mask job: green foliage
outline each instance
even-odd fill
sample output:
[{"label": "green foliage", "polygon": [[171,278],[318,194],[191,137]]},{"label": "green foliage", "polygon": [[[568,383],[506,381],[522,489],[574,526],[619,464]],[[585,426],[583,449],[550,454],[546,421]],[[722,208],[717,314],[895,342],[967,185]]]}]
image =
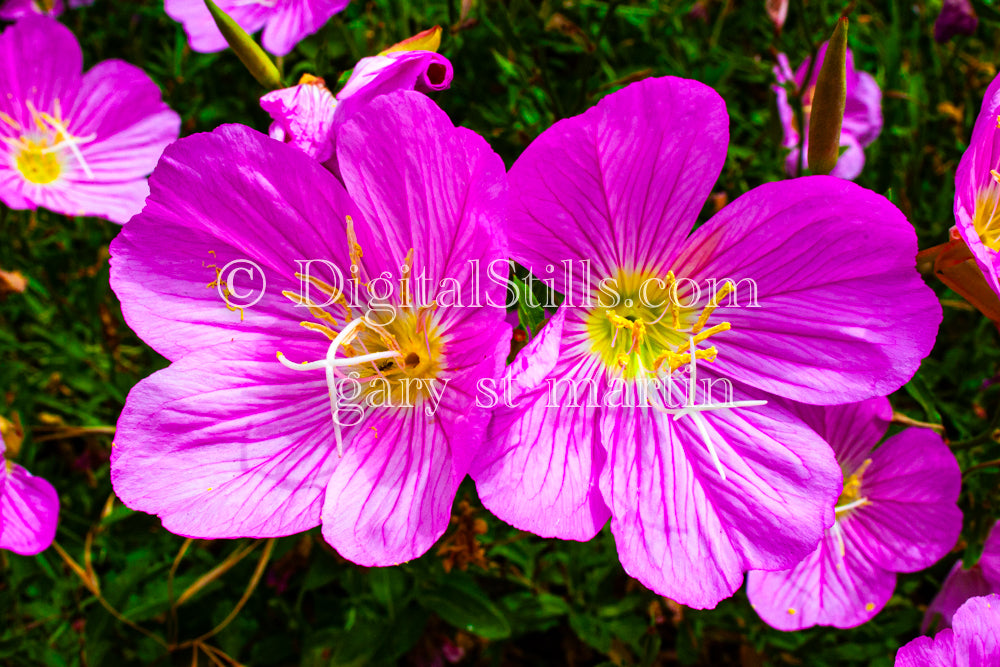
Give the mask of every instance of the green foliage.
[{"label": "green foliage", "polygon": [[[110,501],[109,433],[133,384],[165,364],[127,329],[108,283],[107,246],[118,230],[111,222],[0,209],[0,267],[29,277],[28,291],[0,299],[0,415],[20,415],[28,433],[20,462],[56,485],[63,505],[57,541],[84,574],[94,572],[102,602],[53,548],[32,559],[0,552],[0,662],[6,665],[153,665],[198,664],[294,665],[441,664],[442,656],[464,655],[464,665],[891,665],[895,649],[916,635],[923,611],[956,557],[973,563],[998,512],[999,467],[975,465],[1000,459],[1000,444],[991,436],[1000,415],[1000,391],[983,383],[998,372],[999,351],[995,327],[937,284],[947,308],[937,346],[914,380],[892,398],[897,412],[943,426],[965,471],[963,539],[950,556],[926,572],[900,576],[894,597],[874,621],[853,630],[813,629],[797,633],[779,633],[760,622],[742,592],[709,611],[684,610],[646,590],[622,571],[609,530],[587,543],[551,541],[516,531],[483,511],[468,480],[459,494],[488,529],[476,538],[486,551],[464,571],[433,549],[421,559],[390,569],[365,569],[346,562],[325,545],[317,532],[277,540],[256,586],[249,586],[268,544],[247,552],[251,541],[194,541],[170,534],[154,519]],[[784,31],[777,35],[761,2],[617,0],[479,0],[460,29],[445,32],[441,51],[455,63],[455,83],[436,98],[455,121],[483,134],[510,165],[533,138],[557,120],[582,112],[610,92],[645,76],[675,75],[702,80],[725,97],[731,118],[729,156],[715,192],[731,200],[760,183],[786,178],[773,92],[773,55],[782,50],[797,65],[828,35],[847,4],[823,0],[793,3]],[[977,5],[981,21],[977,35],[938,46],[930,37],[936,12],[921,2],[852,2],[850,44],[859,67],[873,73],[884,90],[885,130],[869,150],[860,184],[888,194],[913,222],[922,248],[944,242],[952,222],[953,176],[1000,49],[1000,13],[994,4]],[[182,115],[185,135],[235,121],[266,130],[268,121],[256,102],[263,91],[231,52],[207,55],[189,52],[182,29],[163,14],[162,3],[97,1],[94,6],[68,12],[63,19],[81,40],[87,65],[119,57],[142,67],[162,86],[166,101]],[[461,11],[459,0],[375,0],[351,6],[279,63],[286,81],[308,71],[335,82],[358,60],[434,24],[456,25]],[[223,562],[233,564],[177,607],[181,595]],[[535,327],[543,313],[522,303],[521,321]],[[240,613],[202,644],[191,643],[225,621],[237,607]],[[468,527],[459,519],[446,537]]]}]

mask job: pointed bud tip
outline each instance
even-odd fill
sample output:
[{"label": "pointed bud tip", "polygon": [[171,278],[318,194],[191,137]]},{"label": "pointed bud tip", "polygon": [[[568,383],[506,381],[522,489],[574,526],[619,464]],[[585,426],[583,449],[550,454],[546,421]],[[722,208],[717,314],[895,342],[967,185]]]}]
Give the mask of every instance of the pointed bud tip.
[{"label": "pointed bud tip", "polygon": [[818,74],[812,100],[812,105],[809,122],[808,146],[808,167],[813,174],[830,174],[839,159],[841,131],[846,101],[846,65],[848,22],[847,17],[841,17],[828,44],[826,53]]},{"label": "pointed bud tip", "polygon": [[270,58],[263,50],[242,27],[211,0],[204,0],[207,7],[217,26],[231,48],[251,74],[262,86],[270,90],[278,89],[283,87],[279,71]]}]

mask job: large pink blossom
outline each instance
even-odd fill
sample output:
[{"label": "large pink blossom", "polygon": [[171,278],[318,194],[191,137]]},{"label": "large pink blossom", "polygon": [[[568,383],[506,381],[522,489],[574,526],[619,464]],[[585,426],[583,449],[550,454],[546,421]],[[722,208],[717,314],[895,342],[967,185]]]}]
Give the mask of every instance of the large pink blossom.
[{"label": "large pink blossom", "polygon": [[[688,606],[710,607],[739,588],[748,569],[787,569],[811,552],[832,520],[843,480],[830,447],[797,417],[776,403],[758,405],[773,393],[807,403],[845,403],[890,393],[906,382],[932,347],[942,309],[915,269],[916,236],[904,215],[883,197],[836,177],[819,176],[763,185],[743,195],[697,229],[691,230],[724,164],[728,141],[728,118],[722,98],[702,83],[669,77],[633,83],[581,115],[560,121],[540,135],[511,168],[511,256],[567,298],[508,373],[517,399],[496,408],[484,451],[472,472],[484,504],[506,522],[541,535],[580,540],[591,539],[609,519],[625,571],[656,591]],[[689,402],[704,405],[704,385],[679,381],[696,366],[703,381],[730,380],[737,409],[687,410],[674,407]],[[736,289],[712,303],[711,281]]]},{"label": "large pink blossom", "polygon": [[[291,534],[321,525],[325,539],[347,558],[364,565],[391,565],[422,555],[447,529],[454,495],[480,445],[489,413],[475,404],[477,382],[501,373],[511,333],[503,321],[503,286],[486,281],[487,265],[506,258],[506,177],[503,163],[480,136],[458,127],[421,92],[403,91],[380,96],[341,127],[335,148],[344,184],[304,152],[244,127],[231,125],[181,140],[168,149],[151,178],[151,193],[144,211],[127,225],[111,246],[111,282],[129,326],[173,364],[139,383],[130,393],[118,424],[111,464],[113,489],[129,507],[158,515],[167,529],[189,537],[267,537]],[[234,260],[249,261],[266,274],[267,288],[253,308],[237,308],[206,285],[216,269]],[[398,286],[380,306],[359,304],[329,270],[304,296],[301,259],[329,261],[343,280],[355,266],[366,285]],[[402,298],[405,275],[424,285],[421,297]],[[391,405],[367,403],[388,382]],[[360,387],[343,386],[352,371]]]}]

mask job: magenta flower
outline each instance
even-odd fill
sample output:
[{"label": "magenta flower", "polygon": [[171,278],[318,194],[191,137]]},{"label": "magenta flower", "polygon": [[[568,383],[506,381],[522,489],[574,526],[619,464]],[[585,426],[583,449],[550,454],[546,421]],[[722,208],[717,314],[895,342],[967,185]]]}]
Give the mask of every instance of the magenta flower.
[{"label": "magenta flower", "polygon": [[939,43],[946,42],[957,34],[970,35],[974,33],[978,25],[978,18],[969,0],[944,0],[942,8],[935,22],[934,29],[934,39]]},{"label": "magenta flower", "polygon": [[[217,0],[216,5],[232,18],[249,33],[255,33],[263,29],[262,44],[267,51],[278,56],[284,56],[291,52],[298,42],[322,28],[331,17],[347,7],[349,0]],[[165,11],[173,19],[182,23],[192,49],[203,53],[220,51],[227,48],[227,42],[218,29],[203,0],[165,0]]]},{"label": "magenta flower", "polygon": [[[832,521],[842,478],[829,446],[792,414],[778,404],[756,405],[774,392],[801,401],[847,402],[893,391],[909,378],[932,345],[941,315],[939,303],[914,270],[915,234],[901,213],[882,197],[840,179],[819,176],[761,186],[736,200],[688,236],[725,161],[729,121],[722,98],[701,83],[669,77],[642,81],[609,96],[582,115],[555,123],[529,146],[510,171],[512,257],[567,296],[556,315],[516,360],[508,375],[518,394],[513,407],[498,406],[474,474],[482,502],[502,520],[540,535],[579,540],[591,539],[609,518],[624,569],[651,589],[690,607],[710,607],[735,592],[747,569],[785,569],[809,554]],[[706,381],[732,380],[733,409],[700,410],[707,403],[674,375],[696,370]],[[716,311],[707,290],[695,291],[717,280]],[[690,399],[697,409],[676,409]]]},{"label": "magenta flower", "polygon": [[992,289],[1000,295],[997,254],[1000,247],[1000,168],[1000,75],[988,87],[967,148],[960,161],[956,175],[956,192],[954,210],[958,232],[965,241]]},{"label": "magenta flower", "polygon": [[896,655],[895,667],[990,667],[1000,664],[1000,596],[993,594],[987,596],[971,598],[955,613],[953,629],[942,630],[933,638],[919,637],[900,648]]},{"label": "magenta flower", "polygon": [[[0,3],[0,19],[13,21],[34,14],[46,14],[54,17],[60,15],[64,10],[64,0],[5,0]],[[94,0],[68,0],[69,7],[74,8],[92,4]]]},{"label": "magenta flower", "polygon": [[59,502],[57,493],[49,482],[30,473],[21,466],[5,458],[6,446],[2,434],[0,434],[0,549],[6,549],[22,555],[34,555],[48,548],[54,539],[58,520]]},{"label": "magenta flower", "polygon": [[335,139],[338,129],[355,113],[380,95],[399,90],[416,90],[427,93],[448,88],[454,74],[449,59],[431,51],[417,50],[393,52],[361,59],[344,87],[334,96],[322,79],[306,75],[296,86],[271,92],[261,97],[261,106],[274,120],[269,130],[270,137],[293,145],[328,166],[335,173],[339,174],[335,158]]},{"label": "magenta flower", "polygon": [[940,436],[927,429],[908,428],[875,447],[887,430],[892,412],[888,399],[881,397],[854,404],[826,407],[789,404],[789,408],[831,445],[844,474],[843,490],[835,508],[836,520],[813,552],[791,569],[770,572],[752,571],[747,576],[747,594],[752,605],[762,619],[774,628],[789,631],[820,625],[848,628],[865,623],[882,610],[895,588],[896,573],[923,570],[944,556],[954,546],[961,529],[962,515],[956,504],[961,484],[961,473],[956,459]]},{"label": "magenta flower", "polygon": [[[866,72],[855,69],[852,52],[848,48],[847,55],[846,104],[841,133],[841,146],[846,148],[830,175],[850,180],[854,179],[861,173],[865,160],[863,149],[874,141],[882,130],[881,90],[873,77]],[[798,90],[803,88],[809,67],[809,59],[802,63],[793,75],[786,54],[778,54],[778,65],[773,69],[779,85],[773,87],[776,94],[779,115],[784,133],[783,146],[791,150],[786,159],[786,172],[793,176],[799,172],[799,143],[801,139],[795,112],[790,102],[785,84],[793,82]],[[828,46],[824,43],[818,51],[817,60],[803,98],[805,130],[802,136],[807,137],[812,94]],[[804,149],[808,152],[808,142],[804,141]]]},{"label": "magenta flower", "polygon": [[921,632],[927,632],[932,626],[938,630],[952,627],[954,614],[967,599],[1000,592],[1000,527],[1000,520],[992,528],[985,542],[979,561],[966,570],[961,559],[956,562],[943,583],[940,590],[928,607],[921,626]]},{"label": "magenta flower", "polygon": [[120,60],[102,61],[82,76],[82,51],[71,32],[52,18],[30,15],[0,33],[0,90],[7,92],[0,97],[0,200],[13,209],[34,209],[40,206],[68,215],[91,215],[123,223],[141,209],[148,190],[146,179],[166,145],[178,137],[181,119],[161,99],[159,89],[142,70]]},{"label": "magenta flower", "polygon": [[[453,497],[479,447],[489,414],[475,404],[477,381],[500,375],[510,338],[502,307],[504,286],[486,279],[487,266],[506,259],[506,177],[503,163],[483,139],[453,123],[423,94],[410,91],[379,96],[340,129],[336,153],[345,184],[301,151],[235,124],[186,138],[168,148],[152,176],[150,200],[111,245],[111,281],[130,327],[173,364],[139,383],[130,394],[118,424],[110,471],[116,493],[131,508],[159,515],[168,530],[199,538],[287,536],[322,524],[324,538],[345,557],[364,565],[391,565],[422,555],[449,525]],[[266,274],[267,287],[254,307],[238,308],[229,302],[248,288],[236,285],[223,303],[214,285],[230,282],[215,270],[235,260]],[[363,281],[374,301],[368,313],[345,279],[337,288],[335,276]],[[297,260],[328,261],[305,277]]]}]

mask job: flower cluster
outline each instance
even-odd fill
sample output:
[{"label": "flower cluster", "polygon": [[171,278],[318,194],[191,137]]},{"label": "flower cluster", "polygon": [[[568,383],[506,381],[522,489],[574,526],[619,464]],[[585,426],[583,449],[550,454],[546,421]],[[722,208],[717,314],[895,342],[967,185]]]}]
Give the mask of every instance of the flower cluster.
[{"label": "flower cluster", "polygon": [[[960,466],[940,434],[916,426],[887,435],[893,412],[887,397],[908,382],[935,343],[942,305],[916,270],[917,240],[912,224],[888,198],[853,183],[881,126],[881,91],[847,56],[843,154],[832,173],[759,184],[704,221],[699,218],[727,159],[730,121],[725,101],[709,85],[681,77],[650,77],[610,93],[585,112],[553,124],[526,147],[509,170],[484,137],[455,124],[430,95],[451,85],[454,72],[435,29],[359,61],[336,94],[313,74],[259,99],[272,121],[268,134],[236,124],[179,139],[180,119],[145,72],[122,61],[104,61],[82,74],[82,52],[71,32],[51,17],[30,13],[0,34],[0,197],[9,207],[102,217],[124,225],[110,246],[110,281],[128,325],[171,364],[132,387],[117,424],[110,473],[115,493],[129,508],[157,515],[167,530],[193,538],[280,537],[315,528],[341,556],[364,566],[391,566],[426,554],[448,529],[458,487],[470,475],[485,508],[512,526],[545,537],[585,541],[609,525],[624,572],[678,604],[710,609],[742,587],[762,620],[779,629],[859,626],[886,607],[899,574],[928,568],[952,550],[962,529]],[[986,280],[1000,294],[1000,164],[1000,77],[991,86],[957,177],[956,226]],[[951,628],[900,648],[896,664],[974,664],[997,654],[996,595],[965,599],[995,590],[995,537],[977,573],[930,608]],[[52,486],[7,459],[0,473],[0,548],[35,554],[53,541],[59,502]],[[346,6],[346,0],[230,1],[217,4],[281,56]],[[790,174],[798,174],[823,47],[794,73],[780,54],[777,92]],[[226,43],[201,0],[166,0],[166,12],[183,23],[195,51],[219,50]],[[508,265],[542,280],[562,297],[549,308],[513,300],[536,318],[511,317],[504,296]],[[476,540],[487,528],[465,505],[461,539],[440,547],[451,566],[490,562]],[[238,274],[267,281],[251,302],[235,279]],[[339,277],[335,282],[310,271],[314,261]],[[483,389],[504,400],[482,404]],[[789,93],[803,104],[799,123]]]}]

